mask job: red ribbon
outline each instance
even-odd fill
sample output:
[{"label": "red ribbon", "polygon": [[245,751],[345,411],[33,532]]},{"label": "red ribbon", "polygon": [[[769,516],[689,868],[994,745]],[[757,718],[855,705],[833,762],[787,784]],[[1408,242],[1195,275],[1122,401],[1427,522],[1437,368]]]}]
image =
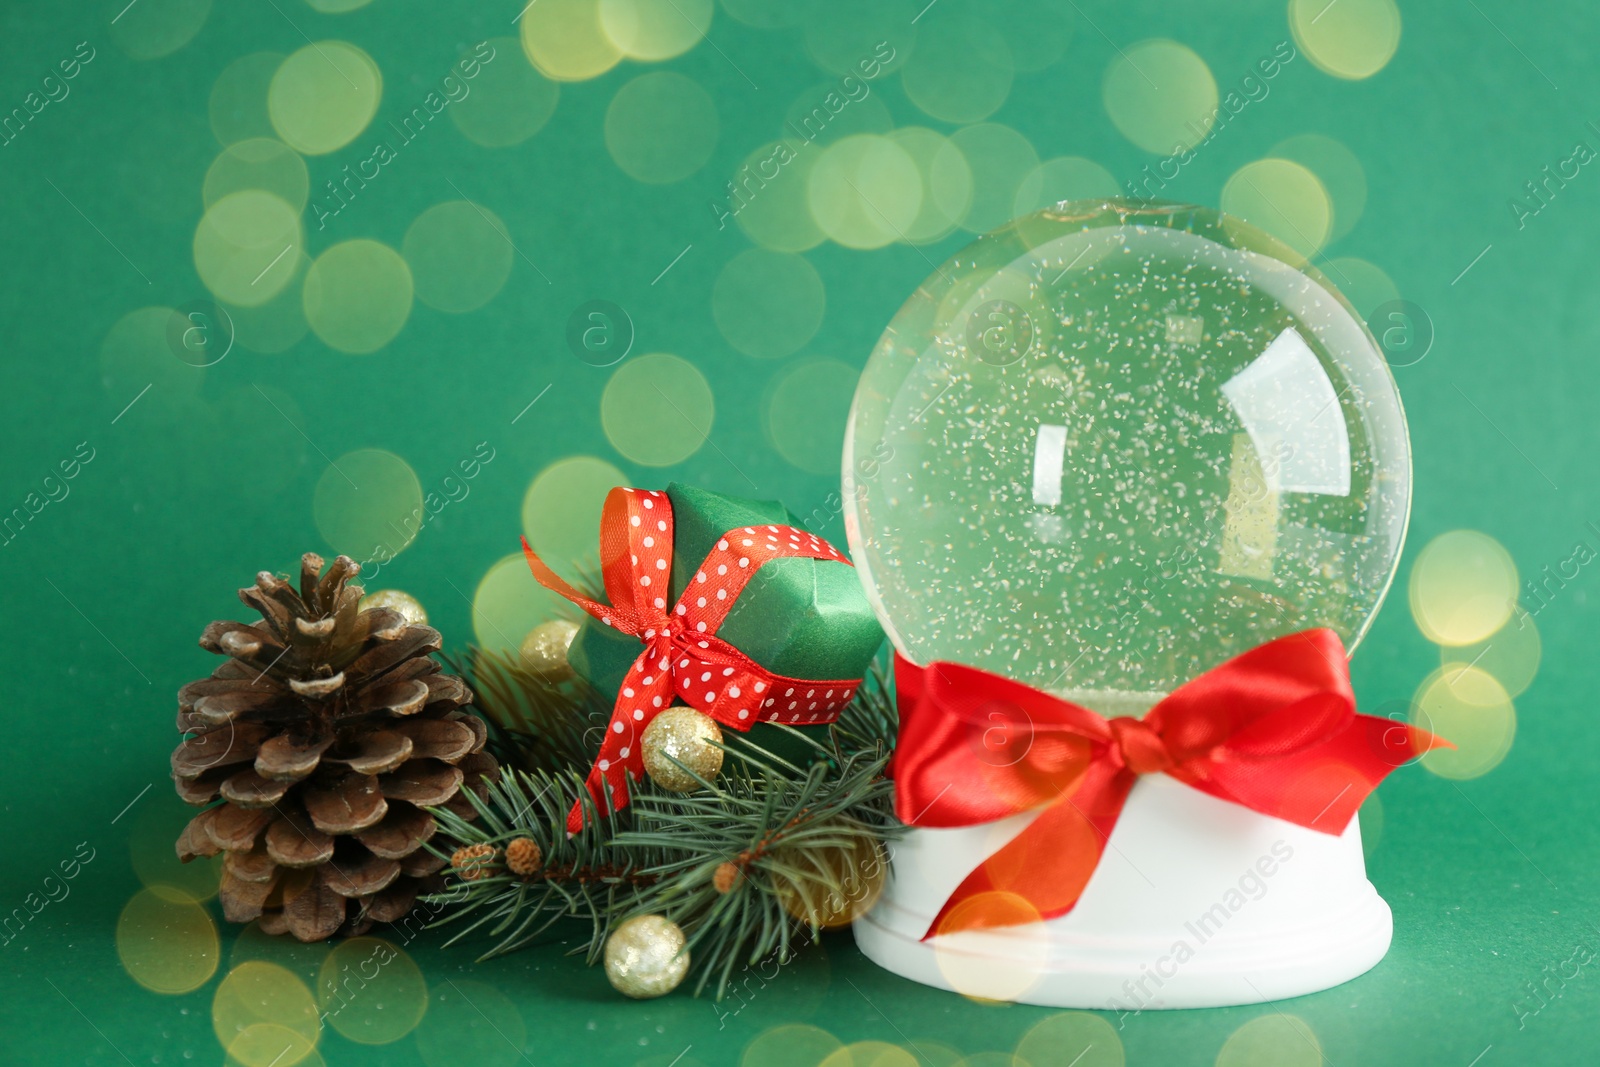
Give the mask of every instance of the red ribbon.
[{"label": "red ribbon", "polygon": [[1159,772],[1215,797],[1328,834],[1341,834],[1366,797],[1397,765],[1447,742],[1419,728],[1356,712],[1345,650],[1331,629],[1313,629],[1268,642],[1199,676],[1160,701],[1142,718],[1103,716],[1020,683],[967,666],[936,661],[923,669],[897,656],[896,680],[902,720],[893,766],[897,816],[908,825],[962,828],[1037,809],[1041,812],[1022,832],[972,871],[948,899],[924,936],[1050,919],[1073,909],[1096,866],[1136,778]]},{"label": "red ribbon", "polygon": [[[606,811],[606,789],[610,790],[614,811],[628,803],[627,775],[637,779],[644,775],[640,739],[655,715],[678,700],[737,730],[746,731],[757,721],[802,725],[831,723],[854,695],[862,680],[810,680],[774,675],[715,634],[754,573],[768,560],[795,557],[850,563],[833,546],[806,531],[785,525],[750,526],[726,531],[706,557],[672,610],[667,607],[673,564],[673,513],[666,493],[618,487],[608,494],[601,517],[600,548],[603,579],[609,605],[586,598],[546,566],[524,539],[525,556],[536,579],[609,627],[640,638],[645,646],[620,687],[609,727],[586,784],[600,812]],[[582,804],[575,803],[567,818],[570,833],[582,829]]]}]

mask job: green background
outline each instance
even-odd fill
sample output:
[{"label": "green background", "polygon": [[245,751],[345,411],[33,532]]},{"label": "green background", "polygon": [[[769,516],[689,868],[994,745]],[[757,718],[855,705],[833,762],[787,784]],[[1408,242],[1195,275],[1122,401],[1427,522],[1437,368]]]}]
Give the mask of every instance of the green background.
[{"label": "green background", "polygon": [[[517,548],[522,495],[536,473],[563,455],[599,455],[642,486],[674,480],[786,502],[800,516],[822,506],[838,480],[786,464],[766,438],[760,400],[786,365],[822,355],[858,367],[895,309],[936,264],[971,237],[861,252],[826,243],[806,253],[827,287],[826,317],[799,355],[762,363],[731,349],[712,320],[709,292],[721,266],[750,243],[735,227],[718,232],[706,205],[749,152],[776,136],[790,102],[829,77],[808,58],[800,29],[753,29],[718,8],[709,41],[662,65],[631,64],[563,89],[550,124],[514,148],[480,149],[441,119],[311,245],[367,236],[398,248],[412,218],[461,190],[503,218],[521,253],[503,290],[479,312],[451,316],[417,304],[399,338],[372,356],[345,356],[309,336],[279,355],[237,349],[198,380],[177,358],[149,365],[150,393],[128,408],[143,382],[101,364],[105,335],[128,311],[206,298],[190,252],[205,171],[221,148],[206,119],[211,85],[236,57],[336,37],[366,49],[386,75],[376,125],[412,106],[474,42],[511,33],[519,4],[380,0],[348,15],[322,15],[296,0],[217,4],[191,42],[159,60],[131,59],[110,26],[125,0],[107,4],[7,5],[0,17],[0,108],[13,108],[82,40],[97,48],[64,101],[49,105],[0,156],[6,258],[0,312],[6,383],[0,401],[0,510],[10,511],[85,440],[96,457],[0,554],[7,689],[0,911],[15,908],[83,841],[96,851],[63,900],[49,904],[0,954],[0,1061],[20,1063],[222,1063],[209,1009],[219,976],[189,995],[162,997],[132,982],[116,955],[117,915],[137,890],[134,830],[182,817],[167,778],[176,688],[215,665],[194,643],[205,622],[241,611],[232,593],[261,569],[288,570],[302,550],[330,551],[313,520],[312,493],[330,458],[368,446],[396,452],[431,486],[481,439],[498,449],[466,500],[449,507],[385,571],[383,582],[419,596],[452,648],[473,640],[469,593],[491,564]],[[1594,465],[1600,180],[1584,170],[1521,228],[1507,201],[1581,142],[1600,147],[1600,76],[1589,53],[1600,15],[1580,0],[1528,8],[1502,1],[1409,2],[1395,58],[1369,80],[1340,81],[1297,59],[1170,184],[1168,196],[1215,205],[1226,177],[1285,137],[1312,131],[1338,139],[1362,161],[1369,189],[1364,216],[1328,253],[1372,260],[1429,316],[1437,335],[1427,359],[1396,371],[1411,420],[1417,482],[1409,562],[1433,534],[1468,526],[1499,538],[1527,578],[1568,558],[1599,512]],[[1540,614],[1545,666],[1519,704],[1521,733],[1494,773],[1457,785],[1411,767],[1381,789],[1385,825],[1369,859],[1371,878],[1395,910],[1395,945],[1380,967],[1347,985],[1283,1005],[1144,1014],[1119,1032],[1130,1064],[1209,1064],[1242,1023],[1283,1010],[1307,1022],[1331,1064],[1593,1063],[1600,978],[1586,972],[1520,1029],[1511,1004],[1581,944],[1599,946],[1593,692],[1600,677],[1587,569]],[[555,945],[483,964],[427,934],[406,946],[437,995],[466,978],[496,987],[514,1003],[527,1037],[519,1058],[489,1044],[460,1062],[605,1063],[732,1063],[761,1032],[791,1020],[816,1023],[843,1040],[937,1041],[968,1054],[1010,1050],[1045,1009],[983,1005],[896,979],[865,962],[844,934],[785,971],[735,1017],[685,995],[631,1004]],[[1154,159],[1121,137],[1102,105],[1101,79],[1120,49],[1144,37],[1167,36],[1194,48],[1224,86],[1290,36],[1282,3],[1081,3],[986,6],[996,23],[1070,22],[1071,45],[1046,71],[1021,74],[993,120],[1024,133],[1043,157],[1085,155],[1123,179]],[[600,425],[600,396],[612,372],[579,361],[565,343],[568,315],[591,298],[621,304],[638,330],[634,353],[673,351],[701,369],[718,400],[710,444],[671,468],[643,468],[613,451]],[[682,182],[646,186],[626,176],[606,153],[603,116],[617,89],[643,68],[680,70],[715,98],[721,130],[711,161]],[[1369,710],[1406,700],[1437,660],[1399,595],[1353,661],[1358,695]],[[318,1048],[328,1064],[424,1062],[416,1037],[369,1049],[328,1031]],[[918,113],[891,74],[874,85],[898,123],[952,128]],[[360,154],[370,135],[309,163],[314,186]],[[259,385],[293,401],[288,415],[239,401]],[[142,0],[126,20],[187,6]],[[839,17],[828,5],[800,5],[805,20]]]}]

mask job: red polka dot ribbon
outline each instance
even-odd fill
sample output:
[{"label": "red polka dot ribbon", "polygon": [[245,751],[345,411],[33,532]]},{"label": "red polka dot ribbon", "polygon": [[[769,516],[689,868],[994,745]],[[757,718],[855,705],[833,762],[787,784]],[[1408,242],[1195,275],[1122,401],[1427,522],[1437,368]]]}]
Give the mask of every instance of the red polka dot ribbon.
[{"label": "red polka dot ribbon", "polygon": [[[616,811],[628,804],[628,778],[644,775],[640,739],[653,718],[676,700],[702,711],[723,725],[745,732],[756,721],[801,725],[831,723],[854,696],[862,680],[811,680],[774,675],[715,634],[754,573],[767,561],[783,558],[813,558],[850,564],[832,545],[810,533],[787,525],[748,526],[727,531],[701,564],[675,605],[668,609],[673,557],[673,514],[666,493],[618,487],[609,493],[602,512],[600,545],[603,581],[610,605],[587,598],[558,576],[523,542],[528,563],[536,579],[607,626],[640,639],[645,645],[620,687],[607,733],[586,784],[599,810],[606,811],[606,788]],[[582,827],[581,805],[575,803],[568,817],[569,832]]]}]

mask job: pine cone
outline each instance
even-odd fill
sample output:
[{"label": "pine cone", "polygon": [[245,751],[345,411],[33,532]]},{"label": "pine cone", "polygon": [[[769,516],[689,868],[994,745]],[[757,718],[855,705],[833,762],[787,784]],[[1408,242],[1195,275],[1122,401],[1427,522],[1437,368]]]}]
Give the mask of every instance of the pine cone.
[{"label": "pine cone", "polygon": [[259,919],[263,930],[311,942],[397,920],[410,909],[419,891],[441,887],[444,860],[422,846],[437,829],[425,806],[442,806],[469,819],[476,815],[462,785],[481,794],[500,769],[483,748],[487,732],[480,718],[461,710],[473,697],[461,680],[444,674],[430,655],[442,646],[437,630],[408,624],[399,612],[383,607],[360,611],[359,563],[340,555],[323,575],[323,559],[308,553],[303,557],[298,594],[286,579],[264,572],[238,596],[263,616],[261,624],[215,621],[201,634],[201,647],[229,657],[212,675],[180,689],[177,727],[188,736],[171,757],[177,793],[192,805],[210,805],[190,822],[176,843],[180,860],[226,852],[219,896],[227,919],[238,923]]}]

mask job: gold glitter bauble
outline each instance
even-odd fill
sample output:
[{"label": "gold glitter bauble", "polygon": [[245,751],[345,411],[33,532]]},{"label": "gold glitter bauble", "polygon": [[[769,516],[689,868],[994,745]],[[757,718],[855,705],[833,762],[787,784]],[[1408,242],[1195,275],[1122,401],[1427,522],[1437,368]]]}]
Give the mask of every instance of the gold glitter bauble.
[{"label": "gold glitter bauble", "polygon": [[386,589],[373,592],[361,598],[359,608],[363,611],[375,608],[385,608],[399,612],[410,626],[425,626],[428,622],[428,616],[422,604],[414,597],[398,589]]},{"label": "gold glitter bauble", "polygon": [[568,658],[569,649],[578,631],[578,623],[565,619],[553,619],[537,625],[525,636],[520,647],[521,660],[527,669],[550,680],[562,681],[572,678],[574,673]]},{"label": "gold glitter bauble", "polygon": [[605,941],[604,962],[607,978],[615,989],[631,998],[644,999],[661,996],[676,988],[687,973],[690,961],[688,952],[684,951],[685,935],[678,925],[659,915],[646,915],[627,920],[615,928]]},{"label": "gold glitter bauble", "polygon": [[873,907],[883,890],[887,874],[887,860],[882,844],[871,837],[857,836],[853,847],[789,849],[781,845],[774,851],[774,859],[782,861],[781,866],[799,870],[807,876],[802,883],[781,877],[774,877],[774,888],[781,903],[790,914],[811,926],[826,929],[844,927]]},{"label": "gold glitter bauble", "polygon": [[[722,766],[724,753],[717,745],[723,740],[720,728],[712,718],[692,708],[677,705],[661,712],[644,731],[642,742],[642,758],[647,775],[661,788],[676,792],[689,792],[701,787],[701,783],[683,768],[688,768],[708,781],[715,779]],[[683,767],[673,764],[675,758]]]}]

